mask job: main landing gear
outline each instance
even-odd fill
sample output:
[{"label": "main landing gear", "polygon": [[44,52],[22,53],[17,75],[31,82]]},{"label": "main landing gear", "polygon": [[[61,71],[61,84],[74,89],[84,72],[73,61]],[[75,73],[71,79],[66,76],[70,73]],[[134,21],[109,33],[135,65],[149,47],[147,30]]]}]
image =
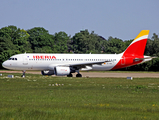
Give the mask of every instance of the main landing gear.
[{"label": "main landing gear", "polygon": [[23,77],[24,79],[26,71],[25,70],[21,71],[23,72],[23,75],[20,77]]},{"label": "main landing gear", "polygon": [[76,77],[82,77],[82,75],[80,74],[76,74]]},{"label": "main landing gear", "polygon": [[[76,77],[82,77],[82,75],[80,74],[76,74]],[[70,73],[70,74],[66,76],[68,77],[72,77],[74,76]]]},{"label": "main landing gear", "polygon": [[79,72],[79,70],[77,70],[78,75],[77,73],[76,76],[77,77],[82,77],[82,76]]},{"label": "main landing gear", "polygon": [[68,77],[72,77],[74,76],[70,73],[70,74],[66,76]]},{"label": "main landing gear", "polygon": [[[82,76],[79,72],[79,71],[78,69],[76,76],[77,77],[82,77]],[[73,77],[72,73],[71,72],[68,76],[67,74],[67,77]]]}]

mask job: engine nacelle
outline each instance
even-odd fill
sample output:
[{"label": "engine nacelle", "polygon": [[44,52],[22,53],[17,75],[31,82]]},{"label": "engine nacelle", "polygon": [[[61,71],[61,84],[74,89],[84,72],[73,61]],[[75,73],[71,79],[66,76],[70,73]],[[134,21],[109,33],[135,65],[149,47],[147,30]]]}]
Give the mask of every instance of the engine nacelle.
[{"label": "engine nacelle", "polygon": [[54,71],[52,70],[47,70],[45,71],[41,71],[41,74],[44,75],[54,75]]},{"label": "engine nacelle", "polygon": [[55,74],[58,76],[62,76],[71,74],[70,73],[70,68],[68,67],[56,67],[55,70]]}]

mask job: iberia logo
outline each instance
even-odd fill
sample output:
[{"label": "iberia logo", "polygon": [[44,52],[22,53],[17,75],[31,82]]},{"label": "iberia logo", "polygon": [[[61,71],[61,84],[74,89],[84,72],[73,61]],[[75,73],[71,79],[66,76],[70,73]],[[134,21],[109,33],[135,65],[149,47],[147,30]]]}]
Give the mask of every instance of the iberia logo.
[{"label": "iberia logo", "polygon": [[56,57],[54,56],[42,55],[35,55],[34,54],[33,59],[56,59]]}]

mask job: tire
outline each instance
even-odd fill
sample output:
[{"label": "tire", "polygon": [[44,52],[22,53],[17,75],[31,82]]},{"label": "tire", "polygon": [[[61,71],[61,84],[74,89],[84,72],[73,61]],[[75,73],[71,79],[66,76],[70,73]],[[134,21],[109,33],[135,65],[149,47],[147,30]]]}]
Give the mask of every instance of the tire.
[{"label": "tire", "polygon": [[68,77],[72,77],[74,76],[70,73],[70,74],[66,76]]},{"label": "tire", "polygon": [[77,74],[76,77],[82,77],[82,75],[81,74]]}]

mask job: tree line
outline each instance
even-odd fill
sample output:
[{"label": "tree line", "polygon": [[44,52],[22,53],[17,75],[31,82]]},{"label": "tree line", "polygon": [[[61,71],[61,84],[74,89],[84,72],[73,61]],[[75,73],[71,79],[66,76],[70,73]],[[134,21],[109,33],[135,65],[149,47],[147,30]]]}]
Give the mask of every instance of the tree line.
[{"label": "tree line", "polygon": [[[108,39],[103,38],[105,37],[100,36],[92,31],[91,33],[86,29],[81,31],[77,33],[72,37],[63,31],[53,34],[49,34],[48,30],[47,30],[42,27],[35,27],[31,29],[26,30],[18,28],[15,26],[11,25],[11,26],[4,27],[0,29],[0,67],[2,70],[2,62],[8,59],[10,56],[21,53],[69,53],[73,54],[76,53],[80,54],[82,53],[103,54],[117,54],[123,52],[133,40],[134,39],[124,41],[118,38],[114,38],[110,36]],[[157,58],[145,63],[130,67],[122,69],[120,70],[141,71],[159,71],[159,58]],[[144,54],[150,56],[155,56],[159,57],[159,39],[158,34],[154,33],[151,39],[148,39],[146,47],[145,52]]]}]

